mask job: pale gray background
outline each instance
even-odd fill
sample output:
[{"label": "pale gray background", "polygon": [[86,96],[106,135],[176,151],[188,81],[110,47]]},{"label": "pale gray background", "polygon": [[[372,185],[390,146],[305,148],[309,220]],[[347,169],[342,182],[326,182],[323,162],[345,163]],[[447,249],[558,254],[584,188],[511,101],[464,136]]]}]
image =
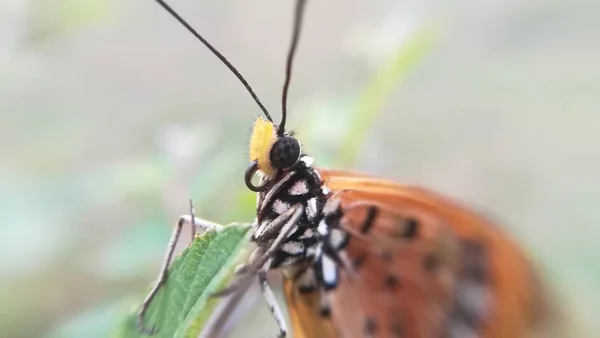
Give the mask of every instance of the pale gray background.
[{"label": "pale gray background", "polygon": [[[182,173],[189,160],[215,180],[210,187],[199,182],[194,191],[211,191],[199,209],[213,219],[224,222],[238,216],[250,221],[252,214],[222,216],[208,201],[215,197],[221,203],[243,187],[241,177],[245,162],[247,129],[258,110],[231,73],[152,1],[3,0],[0,4],[0,134],[1,165],[0,282],[0,336],[38,336],[46,331],[62,338],[91,330],[100,336],[118,317],[108,304],[120,300],[131,306],[157,270],[171,220],[186,209],[190,178]],[[376,119],[357,165],[357,169],[427,186],[451,195],[500,217],[542,263],[577,326],[572,337],[597,337],[600,333],[597,315],[600,308],[600,207],[600,115],[600,65],[600,1],[473,1],[311,0],[291,88],[292,124],[301,124],[318,110],[325,122],[319,132],[335,136],[337,125],[327,118],[329,108],[342,119],[347,104],[368,84],[375,71],[418,27],[435,24],[441,39],[398,88]],[[276,117],[291,24],[292,0],[199,1],[172,0],[173,5],[241,70]],[[239,326],[257,338],[273,329],[267,311],[260,311],[260,329],[251,317]],[[302,107],[311,107],[313,114],[302,114]],[[153,228],[143,221],[155,217]]]}]

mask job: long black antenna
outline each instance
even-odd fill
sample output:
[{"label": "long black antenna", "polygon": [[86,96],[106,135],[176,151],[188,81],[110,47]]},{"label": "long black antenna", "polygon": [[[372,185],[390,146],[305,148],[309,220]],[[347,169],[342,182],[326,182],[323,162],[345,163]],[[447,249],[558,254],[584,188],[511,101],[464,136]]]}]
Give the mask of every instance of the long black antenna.
[{"label": "long black antenna", "polygon": [[[219,52],[193,28],[177,13],[167,4],[161,0],[154,0],[159,4],[178,21],[191,33],[199,40],[218,58],[223,62],[240,81],[244,86],[261,109],[266,117],[269,121],[273,122],[272,118],[265,107],[261,102],[249,84],[234,66]],[[282,121],[285,122],[285,113]]]},{"label": "long black antenna", "polygon": [[297,0],[296,3],[294,23],[291,43],[290,46],[287,57],[285,79],[282,95],[282,118],[280,124],[279,123],[278,135],[282,136],[285,130],[285,126],[287,114],[287,97],[291,80],[293,59],[298,45],[306,0]]}]

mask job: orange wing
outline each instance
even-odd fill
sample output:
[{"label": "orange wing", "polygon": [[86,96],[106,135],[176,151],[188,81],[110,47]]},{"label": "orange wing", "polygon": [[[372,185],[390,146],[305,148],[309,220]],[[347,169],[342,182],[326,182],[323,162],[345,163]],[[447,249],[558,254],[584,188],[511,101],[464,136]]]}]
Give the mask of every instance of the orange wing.
[{"label": "orange wing", "polygon": [[[401,185],[394,182],[353,173],[318,169],[328,187],[334,192],[340,192],[344,214],[341,224],[352,236],[346,250],[349,260],[357,264],[355,276],[342,270],[339,286],[331,292],[332,319],[320,317],[318,295],[295,295],[293,281],[287,281],[285,289],[294,337],[354,337],[358,336],[389,337],[466,337],[468,333],[459,323],[448,326],[448,319],[454,311],[461,312],[464,320],[477,320],[480,312],[486,313],[478,330],[481,338],[515,338],[532,336],[548,322],[550,313],[548,303],[534,267],[523,250],[498,227],[485,218],[434,193],[415,187]],[[476,287],[464,288],[482,275],[490,280],[486,294]],[[376,219],[366,232],[363,227],[373,204],[378,210]],[[468,306],[457,310],[457,301],[466,297]]]},{"label": "orange wing", "polygon": [[331,319],[320,317],[319,306],[320,302],[319,298],[319,294],[315,292],[303,294],[298,293],[297,287],[292,279],[284,279],[284,292],[287,304],[290,322],[293,334],[293,338],[312,338],[316,337],[331,338],[338,336],[335,328]]}]

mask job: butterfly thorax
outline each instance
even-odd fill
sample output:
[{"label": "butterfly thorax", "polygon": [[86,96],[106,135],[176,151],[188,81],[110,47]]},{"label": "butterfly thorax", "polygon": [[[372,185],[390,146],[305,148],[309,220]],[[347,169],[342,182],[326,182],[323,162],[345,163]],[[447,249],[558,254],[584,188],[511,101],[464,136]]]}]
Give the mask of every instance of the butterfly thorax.
[{"label": "butterfly thorax", "polygon": [[284,267],[297,264],[310,260],[319,255],[319,239],[317,228],[322,216],[323,207],[327,198],[328,191],[317,171],[312,166],[313,159],[307,155],[303,154],[298,162],[290,169],[281,173],[269,183],[268,189],[257,194],[257,229],[252,239],[258,243],[273,240],[277,234],[268,234],[269,226],[279,217],[293,208],[301,206],[303,211],[300,219],[289,232],[279,251],[271,259],[270,268]]},{"label": "butterfly thorax", "polygon": [[269,269],[281,268],[285,277],[295,279],[300,292],[311,292],[319,289],[328,290],[335,288],[338,282],[338,272],[339,266],[336,262],[337,252],[345,246],[348,237],[338,226],[342,215],[338,206],[333,204],[332,193],[321,177],[317,169],[312,167],[313,159],[307,155],[302,154],[298,162],[289,170],[283,173],[271,182],[265,191],[258,193],[257,200],[257,208],[256,231],[251,239],[259,245],[267,246],[278,233],[269,233],[269,227],[276,219],[296,206],[301,205],[303,209],[301,218],[288,233],[286,238],[279,250],[272,256],[268,265]]}]

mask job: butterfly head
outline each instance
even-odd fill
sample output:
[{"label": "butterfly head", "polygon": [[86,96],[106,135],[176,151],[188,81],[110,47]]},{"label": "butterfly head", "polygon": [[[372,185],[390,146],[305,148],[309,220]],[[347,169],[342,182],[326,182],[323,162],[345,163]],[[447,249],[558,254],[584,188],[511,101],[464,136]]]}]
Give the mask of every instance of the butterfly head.
[{"label": "butterfly head", "polygon": [[[276,125],[268,111],[259,99],[252,88],[241,74],[229,61],[195,30],[176,12],[162,0],[156,0],[162,7],[178,21],[216,56],[241,82],[265,115],[257,119],[253,127],[249,152],[251,162],[245,173],[245,183],[250,190],[257,192],[264,191],[268,186],[269,181],[276,179],[278,173],[290,169],[299,161],[301,153],[300,143],[289,133],[285,131],[287,112],[287,99],[292,71],[292,65],[300,34],[301,26],[306,0],[298,0],[296,4],[295,15],[292,37],[286,64],[285,80],[282,95],[282,113],[280,123]],[[263,178],[263,183],[258,187],[251,182],[256,173],[260,173]]]},{"label": "butterfly head", "polygon": [[[258,171],[268,179],[272,179],[281,171],[285,171],[291,168],[297,163],[300,158],[301,152],[301,146],[298,140],[280,128],[279,131],[275,124],[271,121],[262,117],[258,117],[254,124],[250,141],[249,150],[249,158],[251,163],[246,172],[246,176],[250,178]],[[256,190],[257,186],[249,185],[251,190]],[[248,186],[249,181],[247,178],[246,182]]]},{"label": "butterfly head", "polygon": [[[250,190],[260,192],[267,189],[270,181],[276,180],[278,174],[286,171],[293,167],[300,160],[301,152],[301,146],[298,140],[285,131],[287,112],[287,98],[292,72],[292,64],[299,39],[304,8],[306,0],[297,0],[292,38],[286,64],[285,80],[282,95],[282,117],[280,123],[276,125],[270,115],[251,89],[247,89],[263,111],[265,118],[259,116],[254,124],[249,149],[250,163],[245,173],[245,183]],[[251,183],[253,176],[258,172],[262,174],[262,184],[258,186]]]}]

